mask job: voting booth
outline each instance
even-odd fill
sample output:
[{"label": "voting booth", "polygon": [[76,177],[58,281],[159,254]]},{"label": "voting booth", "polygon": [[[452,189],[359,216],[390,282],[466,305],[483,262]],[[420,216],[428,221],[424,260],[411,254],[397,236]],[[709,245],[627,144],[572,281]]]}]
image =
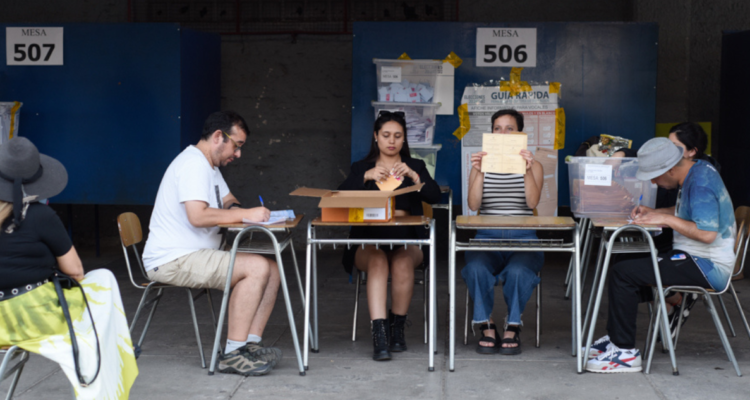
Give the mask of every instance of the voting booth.
[{"label": "voting booth", "polygon": [[[374,118],[372,101],[379,100],[379,75],[373,59],[395,59],[405,53],[413,60],[443,60],[443,70],[438,76],[434,101],[442,103],[436,112],[432,145],[441,145],[434,177],[440,185],[448,185],[455,191],[462,191],[462,175],[466,172],[462,157],[467,144],[454,134],[461,125],[459,105],[480,105],[479,98],[466,98],[471,90],[478,90],[486,103],[508,99],[530,105],[528,94],[510,95],[516,81],[521,93],[534,93],[540,90],[527,91],[524,85],[544,88],[542,96],[557,96],[557,108],[564,108],[565,128],[564,143],[555,150],[554,138],[551,131],[543,131],[539,127],[554,126],[559,115],[553,110],[524,110],[536,113],[535,131],[527,132],[536,143],[529,146],[544,150],[544,157],[553,162],[545,166],[545,180],[553,168],[557,172],[554,180],[557,204],[568,207],[570,201],[567,169],[564,158],[572,154],[581,142],[593,135],[609,134],[633,139],[633,148],[637,148],[654,136],[655,120],[658,26],[653,23],[508,23],[489,24],[448,22],[427,22],[418,24],[393,22],[355,22],[353,27],[352,100],[352,162],[362,159],[368,153]],[[513,67],[520,69],[520,79],[513,81],[511,76]],[[450,93],[444,97],[440,91],[450,86]],[[464,202],[462,195],[456,197],[457,205]],[[440,79],[449,80],[449,85],[441,84]],[[473,133],[463,136],[464,141],[471,137]],[[485,117],[487,129],[490,114]]]}]

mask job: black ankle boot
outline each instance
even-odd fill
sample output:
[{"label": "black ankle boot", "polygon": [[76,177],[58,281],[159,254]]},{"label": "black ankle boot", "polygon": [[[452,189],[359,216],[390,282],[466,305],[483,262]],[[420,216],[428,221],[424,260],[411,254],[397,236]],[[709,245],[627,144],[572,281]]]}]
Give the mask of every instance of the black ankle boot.
[{"label": "black ankle boot", "polygon": [[406,315],[399,315],[393,314],[389,309],[390,346],[389,347],[391,352],[402,352],[407,350],[407,346],[405,342],[405,335]]},{"label": "black ankle boot", "polygon": [[386,319],[378,319],[371,321],[373,342],[374,346],[373,355],[373,360],[378,361],[383,361],[392,359],[389,351],[388,332],[387,334],[388,322]]}]

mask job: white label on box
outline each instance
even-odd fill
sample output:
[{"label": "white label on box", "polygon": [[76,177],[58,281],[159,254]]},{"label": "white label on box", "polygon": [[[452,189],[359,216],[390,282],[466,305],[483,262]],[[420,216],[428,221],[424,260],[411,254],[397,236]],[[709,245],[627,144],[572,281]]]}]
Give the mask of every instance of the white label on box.
[{"label": "white label on box", "polygon": [[611,186],[612,169],[612,165],[606,165],[586,164],[585,169],[585,185],[604,186]]},{"label": "white label on box", "polygon": [[381,69],[381,82],[390,83],[402,82],[401,75],[401,67],[390,67],[383,66]]},{"label": "white label on box", "polygon": [[7,65],[38,65],[42,66],[59,65],[63,65],[63,27],[6,27],[6,61]]},{"label": "white label on box", "polygon": [[477,28],[476,41],[476,67],[536,67],[537,45],[537,28]]},{"label": "white label on box", "polygon": [[364,214],[363,218],[365,221],[370,220],[386,220],[386,208],[364,208]]}]

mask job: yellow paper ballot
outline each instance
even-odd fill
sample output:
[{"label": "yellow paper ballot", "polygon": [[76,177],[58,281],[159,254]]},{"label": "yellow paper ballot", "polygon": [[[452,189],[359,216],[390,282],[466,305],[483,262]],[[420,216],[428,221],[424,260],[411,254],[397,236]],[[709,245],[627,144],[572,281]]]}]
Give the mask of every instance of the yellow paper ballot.
[{"label": "yellow paper ballot", "polygon": [[526,174],[526,162],[520,154],[520,151],[527,148],[527,135],[523,133],[493,134],[488,133],[483,134],[482,151],[487,153],[482,159],[481,172],[522,174]]},{"label": "yellow paper ballot", "polygon": [[377,181],[376,183],[380,191],[392,191],[397,189],[402,183],[404,178],[402,177],[396,177],[390,174],[387,178],[381,181]]}]

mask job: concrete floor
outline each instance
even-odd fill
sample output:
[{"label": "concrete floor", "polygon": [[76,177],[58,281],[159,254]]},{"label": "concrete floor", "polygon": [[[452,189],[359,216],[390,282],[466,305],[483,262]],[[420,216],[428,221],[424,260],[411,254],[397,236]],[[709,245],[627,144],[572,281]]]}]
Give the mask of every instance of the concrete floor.
[{"label": "concrete floor", "polygon": [[[612,375],[576,374],[570,336],[570,302],[564,299],[564,276],[567,266],[566,256],[548,256],[544,270],[543,307],[541,348],[533,345],[535,322],[532,300],[524,317],[523,352],[520,356],[480,355],[474,351],[478,337],[470,336],[468,346],[462,345],[465,287],[459,277],[457,288],[457,350],[455,372],[449,372],[447,364],[447,264],[445,255],[439,256],[437,291],[439,306],[438,338],[434,372],[427,372],[427,347],[423,342],[421,286],[416,288],[410,314],[413,325],[407,330],[409,351],[395,354],[391,362],[372,362],[366,294],[362,293],[357,342],[351,341],[354,288],[340,266],[340,251],[319,251],[320,354],[310,354],[309,370],[304,377],[299,376],[286,314],[281,294],[263,340],[282,349],[285,357],[268,376],[257,377],[217,374],[211,377],[201,367],[184,292],[168,293],[161,303],[143,346],[143,353],[138,361],[140,372],[131,393],[131,399],[235,399],[296,398],[333,400],[354,398],[429,399],[508,397],[528,399],[702,399],[706,398],[747,399],[750,392],[748,377],[737,377],[725,354],[705,307],[699,302],[684,330],[676,353],[680,375],[672,376],[667,354],[657,354],[650,375],[639,373]],[[33,354],[16,391],[16,399],[69,399],[71,395],[69,384],[57,365]],[[119,279],[126,312],[132,318],[141,295],[128,281],[122,254],[116,249],[97,257],[83,254],[86,270],[105,267],[112,270]],[[725,296],[738,336],[730,340],[743,372],[750,374],[750,344],[733,303]],[[196,304],[204,349],[208,358],[213,336],[207,303],[200,299]],[[750,308],[750,282],[743,280],[735,283],[741,300]],[[303,319],[299,293],[295,285],[290,288],[299,328]],[[646,332],[646,309],[643,305],[639,321],[639,346],[643,348]],[[606,300],[597,327],[597,333],[605,334]],[[502,294],[498,287],[496,309],[503,310]],[[292,277],[291,260],[286,260],[287,276]],[[0,392],[4,395],[8,381],[0,383]],[[502,319],[504,313],[496,311],[495,318]],[[304,253],[300,252],[297,259],[304,260]],[[140,334],[142,321],[135,334]]]}]

